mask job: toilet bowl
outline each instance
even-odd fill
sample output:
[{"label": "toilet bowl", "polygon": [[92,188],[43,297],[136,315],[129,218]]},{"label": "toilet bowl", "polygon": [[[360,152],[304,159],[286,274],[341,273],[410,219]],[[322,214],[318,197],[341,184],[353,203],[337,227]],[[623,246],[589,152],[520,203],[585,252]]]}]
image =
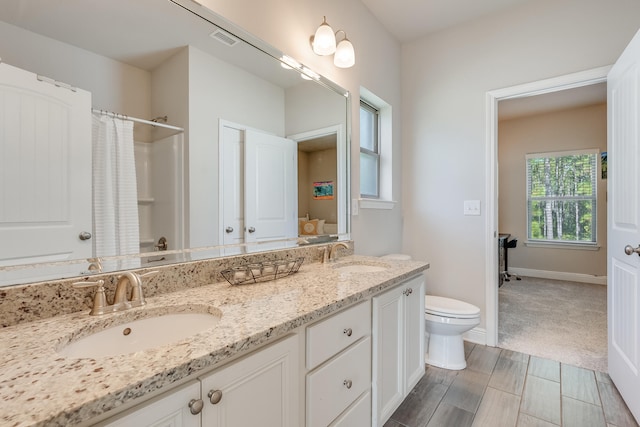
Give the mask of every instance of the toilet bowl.
[{"label": "toilet bowl", "polygon": [[462,334],[472,329],[480,324],[480,309],[472,304],[449,298],[425,295],[425,330],[429,335],[427,345],[426,363],[435,366],[452,370],[460,370],[466,368],[466,364]]}]

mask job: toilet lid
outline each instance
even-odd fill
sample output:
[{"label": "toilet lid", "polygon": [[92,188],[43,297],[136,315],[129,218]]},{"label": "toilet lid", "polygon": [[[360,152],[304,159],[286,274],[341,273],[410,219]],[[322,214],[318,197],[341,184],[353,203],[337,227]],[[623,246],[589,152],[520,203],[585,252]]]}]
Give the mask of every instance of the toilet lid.
[{"label": "toilet lid", "polygon": [[429,295],[425,295],[425,312],[429,314],[433,314],[446,317],[465,318],[470,318],[479,316],[480,312],[479,308],[471,304],[461,301],[449,298]]}]

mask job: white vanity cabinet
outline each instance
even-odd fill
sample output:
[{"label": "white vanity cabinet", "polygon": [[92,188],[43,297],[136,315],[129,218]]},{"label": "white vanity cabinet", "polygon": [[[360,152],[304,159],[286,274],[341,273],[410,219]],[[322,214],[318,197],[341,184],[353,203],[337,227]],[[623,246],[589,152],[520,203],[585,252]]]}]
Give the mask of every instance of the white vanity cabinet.
[{"label": "white vanity cabinet", "polygon": [[151,401],[140,405],[99,425],[111,427],[154,427],[159,426],[202,427],[233,427],[250,426],[273,427],[297,427],[299,416],[299,352],[298,335],[293,335],[276,343],[229,364],[176,390],[172,390]]},{"label": "white vanity cabinet", "polygon": [[306,328],[306,367],[311,370],[306,375],[306,427],[342,426],[359,427],[371,427],[371,401],[370,397],[371,375],[371,302],[367,300]]},{"label": "white vanity cabinet", "polygon": [[294,335],[288,338],[201,378],[204,407],[202,413],[202,427],[233,427],[250,426],[273,427],[298,427],[299,407],[298,377],[299,367],[298,336]]},{"label": "white vanity cabinet", "polygon": [[425,290],[424,277],[420,275],[405,282],[399,286],[373,298],[373,403],[374,426],[381,426],[385,423],[424,374],[424,300]]},{"label": "white vanity cabinet", "polygon": [[[202,405],[200,398],[200,381],[194,380],[187,385],[176,390],[170,391],[151,401],[135,407],[123,415],[118,416],[98,425],[104,427],[121,427],[142,426],[183,427],[201,427],[201,418],[197,409],[197,405]],[[198,413],[192,415],[192,409]]]}]

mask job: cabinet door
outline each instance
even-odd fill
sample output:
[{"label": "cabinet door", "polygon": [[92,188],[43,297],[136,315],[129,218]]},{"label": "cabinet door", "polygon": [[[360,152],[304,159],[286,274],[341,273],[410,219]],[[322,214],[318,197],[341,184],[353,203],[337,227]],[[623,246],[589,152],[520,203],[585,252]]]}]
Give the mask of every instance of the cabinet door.
[{"label": "cabinet door", "polygon": [[[299,361],[298,356],[298,338],[294,335],[219,370],[201,379],[203,397],[205,404],[202,414],[202,425],[208,427],[239,427],[250,426],[273,427],[297,427],[299,405],[298,380]],[[217,403],[212,403],[217,397],[221,397]]]},{"label": "cabinet door", "polygon": [[399,286],[373,299],[374,326],[373,333],[373,354],[374,378],[372,386],[374,397],[373,401],[375,425],[380,426],[389,418],[404,398],[403,364],[404,354],[404,333],[403,329],[404,319],[404,294],[405,286]]},{"label": "cabinet door", "polygon": [[192,414],[188,404],[193,400],[194,402],[200,399],[200,383],[195,381],[187,386],[176,391],[171,391],[149,403],[145,403],[114,419],[108,420],[104,423],[98,425],[105,427],[128,427],[132,426],[141,427],[200,427],[200,414]]},{"label": "cabinet door", "polygon": [[405,380],[404,392],[405,396],[409,393],[425,373],[425,364],[424,360],[425,348],[424,339],[425,329],[425,321],[424,317],[425,307],[425,287],[423,275],[407,281],[402,287],[405,292],[404,328],[405,338],[404,376]]}]

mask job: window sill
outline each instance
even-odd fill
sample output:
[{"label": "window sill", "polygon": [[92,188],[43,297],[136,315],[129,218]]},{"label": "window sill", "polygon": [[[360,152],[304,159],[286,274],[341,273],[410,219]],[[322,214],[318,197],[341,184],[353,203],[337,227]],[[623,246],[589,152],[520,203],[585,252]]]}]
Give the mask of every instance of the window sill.
[{"label": "window sill", "polygon": [[567,243],[555,242],[529,241],[525,241],[524,245],[528,247],[541,248],[565,249],[574,250],[596,251],[600,250],[600,245],[596,244]]},{"label": "window sill", "polygon": [[371,209],[390,210],[394,208],[397,202],[393,201],[384,200],[376,199],[358,199],[358,204],[360,209]]}]

